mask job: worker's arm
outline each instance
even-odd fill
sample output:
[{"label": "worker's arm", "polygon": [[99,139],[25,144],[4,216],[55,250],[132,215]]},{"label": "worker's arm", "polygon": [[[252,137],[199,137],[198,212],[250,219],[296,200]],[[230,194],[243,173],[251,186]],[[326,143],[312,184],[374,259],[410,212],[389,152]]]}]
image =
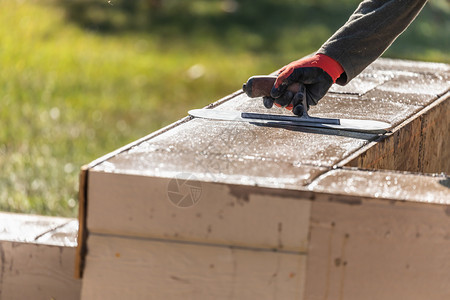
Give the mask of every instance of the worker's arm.
[{"label": "worker's arm", "polygon": [[289,85],[295,82],[303,83],[306,87],[306,96],[308,105],[315,105],[323,97],[334,82],[344,85],[356,76],[381,55],[408,26],[422,9],[427,0],[367,0],[362,2],[344,25],[326,41],[313,57],[299,60],[291,63],[281,70],[271,92],[271,97],[264,97],[264,105],[269,108],[274,104],[293,107],[295,115],[302,111],[303,107],[296,108],[300,103],[301,95],[286,92]]},{"label": "worker's arm", "polygon": [[320,48],[318,52],[326,55],[339,62],[345,71],[341,77],[337,80],[337,84],[345,84],[356,76],[361,72],[371,63],[378,58],[409,25],[414,20],[425,4],[427,0],[368,0],[362,2],[346,23]]}]

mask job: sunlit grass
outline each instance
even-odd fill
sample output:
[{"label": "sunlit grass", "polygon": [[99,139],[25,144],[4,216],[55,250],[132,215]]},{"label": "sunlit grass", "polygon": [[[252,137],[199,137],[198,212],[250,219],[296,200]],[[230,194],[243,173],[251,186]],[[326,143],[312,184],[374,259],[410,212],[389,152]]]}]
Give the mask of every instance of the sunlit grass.
[{"label": "sunlit grass", "polygon": [[[183,17],[171,12],[179,2],[167,0],[164,8],[151,23],[145,23],[144,29],[100,30],[67,20],[63,1],[24,1],[2,0],[0,6],[0,210],[67,216],[76,216],[78,172],[81,165],[172,122],[185,115],[188,109],[201,107],[240,88],[241,84],[251,75],[269,73],[285,63],[314,51],[341,24],[359,1],[343,1],[345,6],[333,11],[331,1],[261,1],[260,6],[268,10],[255,14],[255,1],[238,1],[240,6],[234,13],[224,12],[220,1],[191,1],[187,4],[189,15]],[[425,60],[450,62],[448,46],[449,23],[441,11],[435,19],[436,10],[428,9],[404,36],[387,52],[388,56]],[[118,13],[114,19],[119,27],[126,23],[126,17]],[[104,7],[90,13],[108,19]],[[297,20],[294,12],[304,17],[298,26],[293,26]],[[284,11],[272,11],[279,5]],[[330,18],[335,13],[337,20]]]}]

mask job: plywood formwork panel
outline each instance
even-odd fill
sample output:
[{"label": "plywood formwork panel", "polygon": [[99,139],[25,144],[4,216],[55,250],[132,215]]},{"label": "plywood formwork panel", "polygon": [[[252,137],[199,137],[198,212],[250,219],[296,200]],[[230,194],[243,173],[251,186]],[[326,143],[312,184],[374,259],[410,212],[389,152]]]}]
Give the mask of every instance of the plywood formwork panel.
[{"label": "plywood formwork panel", "polygon": [[9,213],[0,213],[0,300],[21,299],[80,299],[81,281],[73,278],[75,263],[76,237],[78,226],[77,220],[73,219]]},{"label": "plywood formwork panel", "polygon": [[0,300],[25,299],[47,300],[50,299],[80,299],[81,287],[81,280],[73,279],[74,269],[75,248],[41,244],[0,241],[0,256],[1,260],[0,273]]},{"label": "plywood formwork panel", "polygon": [[93,234],[88,239],[90,249],[83,282],[82,300],[95,299],[213,299],[303,299],[303,287],[305,267],[305,256],[293,253],[264,251],[229,247],[213,246],[175,242],[171,243],[141,239],[101,236]]},{"label": "plywood formwork panel", "polygon": [[443,205],[381,200],[362,198],[358,200],[350,196],[325,195],[312,204],[310,243],[307,262],[306,287],[305,299],[348,299],[450,299],[450,228],[449,205]]},{"label": "plywood formwork panel", "polygon": [[[306,251],[310,204],[308,192],[281,193],[277,190],[242,186],[200,182],[187,178],[178,178],[179,190],[174,186],[169,186],[170,182],[176,184],[176,179],[156,178],[91,172],[89,185],[95,187],[89,190],[89,207],[87,225],[88,230],[93,233],[112,234],[173,240],[193,241],[216,244],[244,246],[252,248],[280,249],[299,252]],[[174,202],[171,193],[177,192],[181,195],[188,195],[189,191],[185,189],[194,188],[198,190],[198,198],[189,198],[196,201],[187,203],[183,207]]]}]

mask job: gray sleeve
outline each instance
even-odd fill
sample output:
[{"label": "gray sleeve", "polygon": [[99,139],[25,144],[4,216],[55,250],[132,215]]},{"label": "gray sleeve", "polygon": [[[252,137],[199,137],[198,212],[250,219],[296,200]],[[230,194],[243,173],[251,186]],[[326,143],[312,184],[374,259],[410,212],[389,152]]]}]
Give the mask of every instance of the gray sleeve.
[{"label": "gray sleeve", "polygon": [[364,0],[358,7],[345,24],[326,42],[321,47],[318,52],[327,55],[339,62],[345,71],[337,81],[338,84],[344,85],[360,73],[371,63],[379,57],[408,26],[415,18],[421,10],[425,4],[427,0]]}]

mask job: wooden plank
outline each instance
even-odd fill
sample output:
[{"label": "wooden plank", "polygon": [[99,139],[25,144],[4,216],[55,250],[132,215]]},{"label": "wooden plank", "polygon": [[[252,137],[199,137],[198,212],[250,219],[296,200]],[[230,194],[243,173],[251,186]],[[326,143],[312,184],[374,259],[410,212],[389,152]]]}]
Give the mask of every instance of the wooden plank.
[{"label": "wooden plank", "polygon": [[198,245],[174,242],[161,242],[142,239],[135,239],[94,235],[88,237],[89,248],[83,282],[82,300],[100,299],[218,299],[303,299],[305,255],[266,251],[259,251],[239,249],[229,247]]},{"label": "wooden plank", "polygon": [[373,299],[450,299],[450,213],[450,206],[432,204],[368,199],[360,198],[358,202],[353,198],[342,196],[326,195],[313,201],[311,220],[311,237],[307,262],[306,287],[305,299],[344,299],[348,300]]},{"label": "wooden plank", "polygon": [[440,104],[436,108],[428,110],[422,117],[422,129],[421,127],[422,138],[419,150],[419,167],[423,173],[441,173],[443,172],[450,175],[450,91],[442,99]]},{"label": "wooden plank", "polygon": [[53,246],[41,244],[4,241],[0,241],[0,299],[34,299],[38,300],[59,299],[80,299],[81,287],[81,281],[73,278],[75,248],[64,246]]},{"label": "wooden plank", "polygon": [[[257,248],[263,248],[302,252],[306,250],[310,208],[310,192],[292,191],[201,182],[190,179],[192,184],[198,187],[199,197],[195,204],[185,207],[176,206],[171,200],[171,189],[175,188],[168,185],[176,179],[150,177],[98,172],[89,171],[89,199],[87,227],[90,233],[96,233],[155,238],[159,239],[178,240]],[[189,193],[189,185],[180,180],[179,194]]]},{"label": "wooden plank", "polygon": [[342,165],[366,169],[387,169],[403,171],[430,173],[450,173],[450,140],[449,136],[450,128],[450,93],[448,93],[437,100],[413,117],[394,129],[393,134],[383,139],[369,144],[338,165]]},{"label": "wooden plank", "polygon": [[81,288],[81,281],[73,279],[75,249],[78,224],[76,219],[8,213],[0,213],[0,299],[79,299]]}]

